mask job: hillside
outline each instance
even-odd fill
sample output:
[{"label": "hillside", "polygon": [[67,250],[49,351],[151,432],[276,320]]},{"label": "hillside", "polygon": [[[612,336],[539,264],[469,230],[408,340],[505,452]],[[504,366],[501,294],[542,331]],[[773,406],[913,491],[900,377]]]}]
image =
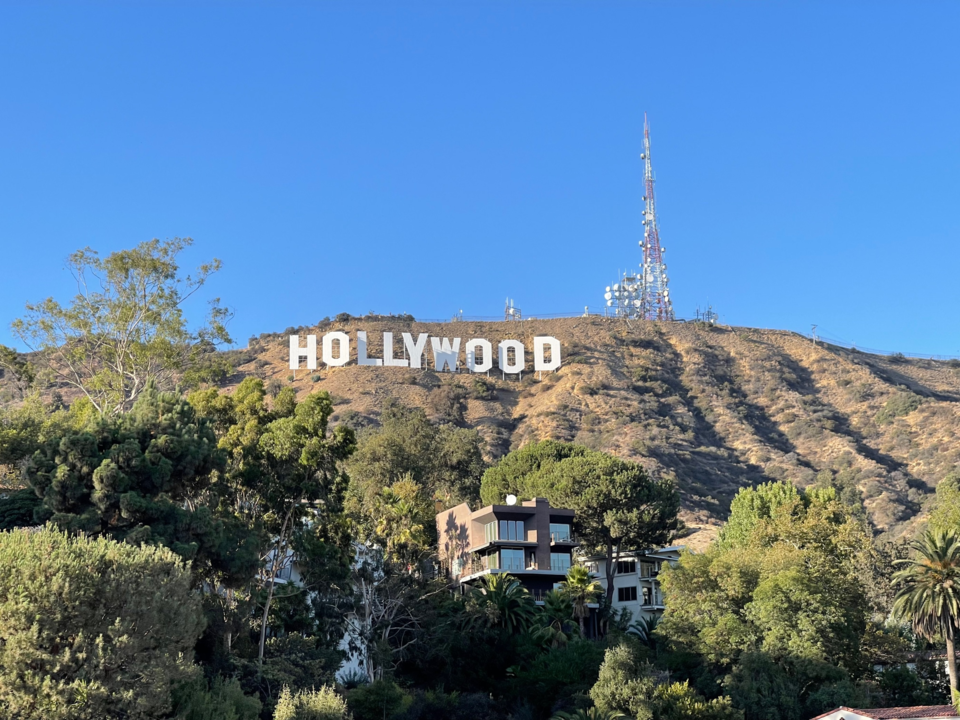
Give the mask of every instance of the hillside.
[{"label": "hillside", "polygon": [[[365,318],[298,329],[299,333],[366,329],[372,358],[381,352],[381,331],[427,333],[438,336],[522,339],[530,350],[534,335],[553,335],[562,341],[564,366],[556,373],[503,380],[495,370],[485,376],[394,368],[346,366],[313,372],[300,369],[293,383],[300,394],[322,387],[336,399],[337,420],[359,426],[375,423],[381,407],[390,398],[427,409],[430,415],[458,419],[456,396],[466,399],[461,423],[483,434],[490,459],[533,440],[549,438],[576,442],[645,463],[655,473],[675,476],[682,493],[687,524],[702,527],[695,544],[708,540],[739,487],[771,479],[790,479],[803,488],[818,482],[835,484],[852,503],[860,498],[877,532],[900,535],[916,522],[940,479],[953,470],[960,456],[960,438],[957,433],[960,391],[960,363],[877,356],[811,342],[795,333],[677,323],[624,322],[598,318],[528,320],[521,323],[423,323]],[[265,335],[234,356],[240,367],[231,384],[250,374],[289,384],[286,334]]]},{"label": "hillside", "polygon": [[[802,488],[816,483],[836,485],[848,502],[862,505],[878,533],[900,536],[917,524],[938,482],[954,469],[960,457],[960,363],[878,356],[814,343],[796,333],[684,323],[627,322],[597,317],[515,322],[420,323],[397,318],[358,318],[253,337],[248,348],[226,353],[238,371],[224,383],[230,389],[250,374],[263,378],[272,389],[292,382],[300,395],[322,388],[331,393],[336,404],[334,420],[360,428],[376,424],[382,406],[390,399],[425,408],[431,416],[478,429],[491,460],[530,441],[549,438],[575,442],[642,462],[653,472],[675,477],[683,496],[684,520],[698,531],[685,541],[696,547],[709,542],[738,488],[771,479],[789,479]],[[382,354],[382,331],[393,331],[398,352],[401,332],[428,333],[432,336],[523,340],[531,367],[534,335],[553,335],[562,342],[563,366],[539,379],[533,372],[505,379],[495,370],[486,375],[437,373],[430,369],[348,366],[317,371],[299,370],[291,382],[287,335],[345,330],[354,338],[356,329],[368,331],[370,358]]]}]

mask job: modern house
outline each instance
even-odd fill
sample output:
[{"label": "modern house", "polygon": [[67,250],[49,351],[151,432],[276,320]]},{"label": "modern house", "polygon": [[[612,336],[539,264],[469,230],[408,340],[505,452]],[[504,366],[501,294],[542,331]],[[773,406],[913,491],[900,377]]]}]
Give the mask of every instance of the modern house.
[{"label": "modern house", "polygon": [[[615,591],[612,600],[612,607],[618,611],[629,610],[634,620],[661,615],[664,609],[664,602],[658,576],[664,563],[678,562],[682,546],[675,546],[653,551],[621,551],[613,579]],[[604,556],[589,556],[581,560],[596,577],[606,592],[607,586]]]},{"label": "modern house", "polygon": [[920,706],[866,709],[855,709],[842,706],[833,711],[818,716],[812,720],[940,720],[946,718],[956,718],[960,716],[952,705],[937,705],[935,706]]},{"label": "modern house", "polygon": [[442,568],[449,578],[461,587],[474,583],[484,576],[495,573],[509,573],[517,577],[537,600],[563,580],[572,563],[578,543],[572,532],[573,510],[552,507],[545,498],[536,498],[518,503],[515,497],[508,495],[507,504],[487,506],[474,511],[465,503],[439,513],[436,517],[439,542],[438,549]]}]

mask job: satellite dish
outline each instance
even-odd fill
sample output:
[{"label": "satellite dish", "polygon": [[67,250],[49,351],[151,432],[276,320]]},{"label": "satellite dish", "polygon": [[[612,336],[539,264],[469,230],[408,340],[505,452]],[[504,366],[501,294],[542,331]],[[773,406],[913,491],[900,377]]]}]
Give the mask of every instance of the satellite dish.
[{"label": "satellite dish", "polygon": [[516,505],[517,499],[516,495],[510,494],[506,496],[506,504],[511,506]]}]

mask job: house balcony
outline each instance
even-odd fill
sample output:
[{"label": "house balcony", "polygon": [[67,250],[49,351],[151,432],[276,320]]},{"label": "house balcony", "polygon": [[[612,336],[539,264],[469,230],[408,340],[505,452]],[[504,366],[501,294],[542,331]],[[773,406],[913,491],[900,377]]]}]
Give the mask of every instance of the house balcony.
[{"label": "house balcony", "polygon": [[472,546],[468,548],[468,552],[473,553],[493,548],[500,547],[536,548],[539,544],[535,541],[499,539],[486,540],[483,544],[476,546]]},{"label": "house balcony", "polygon": [[458,565],[449,566],[445,564],[444,569],[449,575],[458,575],[461,584],[488,574],[507,573],[518,576],[527,576],[531,575],[548,576],[561,578],[565,577],[570,567],[566,562],[553,569],[549,563],[544,564],[529,560],[523,563],[513,562],[504,562],[494,567],[488,559],[474,556]]},{"label": "house balcony", "polygon": [[550,535],[550,542],[551,546],[576,547],[580,545],[579,539],[572,533],[551,532]]}]

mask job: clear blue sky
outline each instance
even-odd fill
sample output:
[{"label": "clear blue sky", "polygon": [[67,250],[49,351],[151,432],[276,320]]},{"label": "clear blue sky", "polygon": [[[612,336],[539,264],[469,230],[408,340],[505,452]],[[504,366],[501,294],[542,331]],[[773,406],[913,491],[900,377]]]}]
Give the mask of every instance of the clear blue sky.
[{"label": "clear blue sky", "polygon": [[650,113],[661,225],[676,311],[686,318],[709,300],[727,323],[807,331],[813,322],[827,335],[886,350],[960,355],[957,270],[960,250],[960,2],[513,2],[453,0],[429,3],[388,2],[0,4],[0,342],[12,343],[8,327],[27,301],[72,293],[62,258],[87,244],[105,253],[154,237],[191,236],[190,264],[219,256],[225,267],[209,288],[237,312],[230,329],[238,340],[342,312],[409,312],[424,318],[500,314],[508,294],[528,315],[597,309],[617,270],[639,263],[642,121]]}]

